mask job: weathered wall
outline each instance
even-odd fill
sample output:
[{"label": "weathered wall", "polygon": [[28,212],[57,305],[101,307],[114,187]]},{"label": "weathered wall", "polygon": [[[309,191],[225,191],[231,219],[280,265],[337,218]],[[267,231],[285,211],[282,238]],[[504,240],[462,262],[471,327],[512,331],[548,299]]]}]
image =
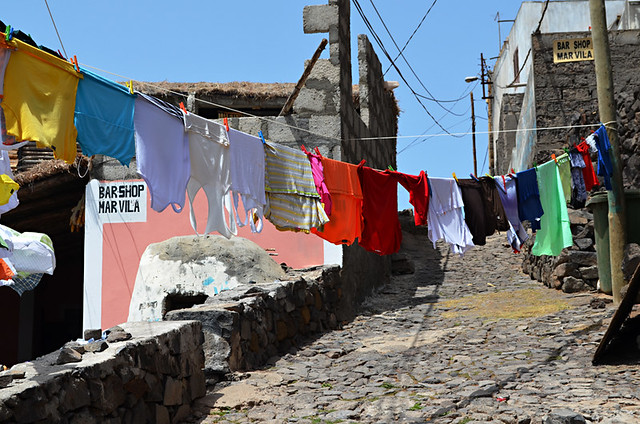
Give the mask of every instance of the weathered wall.
[{"label": "weathered wall", "polygon": [[499,131],[494,142],[495,148],[495,172],[498,174],[504,174],[509,172],[509,166],[511,159],[511,153],[516,144],[516,132],[511,130],[515,130],[518,125],[524,94],[519,93],[517,94],[504,94],[502,98],[501,108],[499,112]]},{"label": "weathered wall", "polygon": [[257,285],[242,285],[209,298],[206,304],[169,312],[164,319],[171,320],[196,320],[202,322],[204,335],[205,371],[207,378],[217,380],[229,371],[255,369],[265,364],[272,357],[285,352],[302,342],[304,337],[316,333],[337,328],[340,323],[353,318],[354,309],[349,301],[353,296],[353,286],[346,284],[340,276],[340,268],[325,266],[312,271],[302,272],[294,271],[286,276],[289,280]]},{"label": "weathered wall", "polygon": [[24,378],[16,379],[7,387],[0,390],[0,422],[16,422],[21,423],[42,422],[139,423],[150,422],[163,423],[180,422],[190,414],[192,401],[205,395],[201,323],[193,322],[180,322],[126,323],[121,326],[134,337],[126,341],[109,343],[109,347],[101,352],[83,354],[80,362],[55,365],[59,352],[55,352],[33,361],[16,365],[8,372],[24,374]]},{"label": "weathered wall", "polygon": [[[538,128],[546,127],[597,123],[599,121],[594,60],[553,64],[553,41],[558,39],[590,37],[588,32],[533,35],[532,39],[533,51],[533,63],[535,75],[535,91]],[[635,117],[631,110],[640,108],[640,103],[634,106],[635,96],[640,89],[640,31],[615,31],[610,33],[611,56],[615,89],[618,106],[620,122],[623,127],[630,128],[636,125],[632,121]],[[590,133],[589,128],[538,131],[534,157],[539,162],[548,159],[550,153],[576,142]],[[624,100],[632,99],[628,105],[621,105],[619,100]],[[625,142],[625,131],[621,131],[621,143]]]}]

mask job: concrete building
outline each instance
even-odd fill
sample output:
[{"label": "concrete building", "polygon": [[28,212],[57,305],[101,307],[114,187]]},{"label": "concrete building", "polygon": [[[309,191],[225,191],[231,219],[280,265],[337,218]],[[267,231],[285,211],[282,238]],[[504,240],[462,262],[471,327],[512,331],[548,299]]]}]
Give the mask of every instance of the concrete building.
[{"label": "concrete building", "polygon": [[[580,123],[598,123],[597,116],[592,116],[597,109],[595,86],[595,74],[593,60],[554,62],[553,41],[590,38],[590,23],[589,2],[582,0],[550,1],[545,12],[545,1],[523,2],[490,76],[493,97],[491,104],[493,132],[490,139],[494,149],[493,161],[495,173],[505,173],[511,168],[522,170],[548,156],[547,152],[567,145],[567,131],[536,131],[536,128],[573,125]],[[612,31],[612,55],[617,91],[622,91],[637,67],[628,62],[638,55],[633,52],[627,55],[623,46],[634,44],[632,31],[638,28],[638,14],[639,2],[611,0],[606,2],[607,24]],[[574,132],[572,142],[580,135],[585,132]]]}]

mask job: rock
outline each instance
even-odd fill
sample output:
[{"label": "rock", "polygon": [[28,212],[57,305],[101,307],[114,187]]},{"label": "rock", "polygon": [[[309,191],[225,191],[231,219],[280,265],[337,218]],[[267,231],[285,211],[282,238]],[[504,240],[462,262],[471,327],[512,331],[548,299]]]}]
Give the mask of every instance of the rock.
[{"label": "rock", "polygon": [[131,339],[131,334],[127,332],[119,326],[115,326],[106,331],[108,335],[106,339],[108,343],[109,342],[116,342],[123,341]]},{"label": "rock", "polygon": [[10,375],[0,375],[0,388],[4,388],[10,385],[13,380],[13,377]]},{"label": "rock", "polygon": [[88,343],[84,346],[86,352],[90,352],[95,353],[101,352],[108,348],[108,344],[106,341],[102,340],[92,342]]},{"label": "rock", "polygon": [[624,257],[622,263],[622,268],[624,275],[626,281],[630,281],[636,269],[640,263],[640,246],[635,243],[630,243],[625,246]]},{"label": "rock", "polygon": [[624,413],[620,413],[613,417],[603,419],[599,424],[637,424],[638,418],[628,414]]},{"label": "rock", "polygon": [[556,277],[563,278],[570,276],[573,277],[580,278],[581,276],[578,265],[574,263],[566,262],[568,263],[563,263],[559,265],[554,269],[553,273]]},{"label": "rock", "polygon": [[550,413],[549,414],[544,421],[544,424],[586,424],[585,418],[580,414],[567,409],[558,409],[560,410],[555,410]]},{"label": "rock", "polygon": [[[594,298],[590,301],[589,307],[595,309],[602,309],[606,308],[606,304],[612,302],[612,299]],[[606,301],[608,300],[609,302]]]},{"label": "rock", "polygon": [[597,256],[596,252],[587,252],[581,251],[569,250],[563,252],[558,258],[558,264],[563,263],[572,263],[577,264],[583,266],[588,266],[597,265]]},{"label": "rock", "polygon": [[284,278],[284,271],[260,246],[244,238],[234,237],[229,240],[220,235],[174,237],[163,242],[150,244],[141,257],[129,311],[128,321],[143,321],[161,319],[169,311],[189,307],[202,302],[208,297],[214,296],[222,291],[253,282],[257,284],[271,283],[276,280]]},{"label": "rock", "polygon": [[350,420],[359,418],[359,415],[355,411],[349,410],[338,410],[336,411],[330,412],[325,415],[324,419],[330,421],[346,420]]},{"label": "rock", "polygon": [[469,396],[471,399],[482,397],[490,397],[495,393],[499,391],[499,387],[495,384],[491,384],[491,385],[486,386],[472,392]]},{"label": "rock", "polygon": [[88,329],[83,332],[83,337],[85,341],[88,341],[92,339],[97,340],[102,338],[102,330],[100,329]]},{"label": "rock", "polygon": [[61,348],[60,352],[55,363],[59,365],[74,362],[78,362],[82,361],[82,355],[75,350],[68,348]]},{"label": "rock", "polygon": [[570,276],[563,279],[562,291],[566,293],[573,293],[583,291],[588,291],[590,288],[583,280]]},{"label": "rock", "polygon": [[174,379],[171,377],[167,377],[165,385],[163,404],[166,406],[174,406],[182,404],[183,388],[182,381]]},{"label": "rock", "polygon": [[574,244],[581,250],[586,250],[588,249],[594,245],[594,241],[592,239],[588,238],[578,238],[574,239]]},{"label": "rock", "polygon": [[594,239],[594,228],[593,223],[591,220],[581,231],[576,234],[574,238],[580,239],[585,238]]},{"label": "rock", "polygon": [[568,212],[570,223],[572,225],[587,225],[589,221],[593,219],[593,215],[587,211],[582,209],[569,209]]},{"label": "rock", "polygon": [[[620,290],[620,295],[623,300],[626,296],[627,292],[629,288],[629,284],[625,284]],[[640,293],[639,291],[636,295],[636,298],[634,302],[635,303],[637,304],[640,303]]]},{"label": "rock", "polygon": [[592,266],[580,268],[580,273],[582,278],[585,279],[597,279],[598,277],[598,267],[594,265],[595,266]]}]

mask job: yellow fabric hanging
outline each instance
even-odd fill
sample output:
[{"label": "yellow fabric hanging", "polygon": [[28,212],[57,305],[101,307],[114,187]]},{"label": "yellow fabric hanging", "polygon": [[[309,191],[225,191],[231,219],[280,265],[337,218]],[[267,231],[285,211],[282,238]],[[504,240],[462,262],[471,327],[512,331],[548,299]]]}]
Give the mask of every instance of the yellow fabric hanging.
[{"label": "yellow fabric hanging", "polygon": [[[77,153],[76,142],[77,133],[74,123],[74,112],[78,81],[81,75],[76,72],[72,64],[14,38],[4,44],[13,49],[4,77],[4,98],[0,104],[5,112],[7,134],[16,137],[16,141],[35,140],[39,147],[49,147],[53,149],[55,157],[70,163],[74,161]],[[0,34],[3,39],[4,34]]]},{"label": "yellow fabric hanging", "polygon": [[8,203],[10,198],[14,192],[18,190],[20,186],[6,174],[0,174],[0,205],[4,205]]}]

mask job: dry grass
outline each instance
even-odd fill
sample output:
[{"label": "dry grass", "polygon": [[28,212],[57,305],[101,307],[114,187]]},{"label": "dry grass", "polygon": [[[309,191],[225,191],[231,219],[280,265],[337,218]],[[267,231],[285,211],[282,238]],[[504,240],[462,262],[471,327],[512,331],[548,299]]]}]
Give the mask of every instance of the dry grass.
[{"label": "dry grass", "polygon": [[[70,164],[58,159],[57,159],[43,161],[23,172],[15,174],[15,182],[22,186],[56,175],[64,173],[77,173],[76,164]],[[82,173],[86,173],[87,162],[87,158],[83,156],[80,168]]]},{"label": "dry grass", "polygon": [[151,95],[162,96],[167,95],[167,90],[186,94],[191,92],[195,93],[196,97],[208,95],[222,95],[234,97],[255,98],[268,99],[280,97],[288,97],[295,87],[295,83],[266,83],[244,82],[215,83],[213,82],[171,82],[163,81],[161,82],[139,82],[143,86],[138,88],[145,93]]},{"label": "dry grass", "polygon": [[444,301],[437,305],[438,308],[448,308],[441,315],[446,318],[451,318],[463,316],[493,319],[513,319],[537,317],[572,308],[557,292],[547,289],[523,289],[521,290],[501,291],[489,293],[485,293]]}]

